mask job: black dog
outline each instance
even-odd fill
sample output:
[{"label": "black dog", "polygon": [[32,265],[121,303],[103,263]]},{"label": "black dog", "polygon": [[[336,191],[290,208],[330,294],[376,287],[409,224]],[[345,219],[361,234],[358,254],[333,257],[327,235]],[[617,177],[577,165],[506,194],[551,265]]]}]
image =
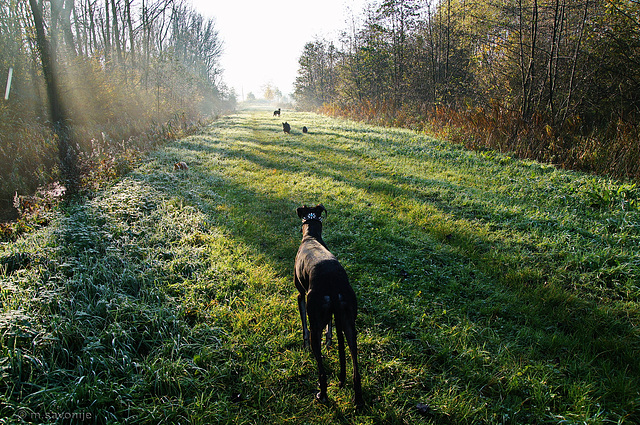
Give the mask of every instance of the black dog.
[{"label": "black dog", "polygon": [[302,128],[302,132],[306,134],[307,132],[308,134],[308,130],[306,126],[303,126]]},{"label": "black dog", "polygon": [[284,133],[290,134],[291,127],[290,126],[287,122],[284,122],[283,124],[282,122],[283,128]]},{"label": "black dog", "polygon": [[273,116],[280,116],[281,114],[281,108],[278,108],[280,109],[274,111],[273,114]]},{"label": "black dog", "polygon": [[[344,342],[345,336],[351,355],[353,368],[354,402],[359,407],[363,405],[360,374],[358,368],[355,320],[357,313],[357,304],[356,297],[343,267],[328,249],[321,236],[322,228],[322,212],[327,212],[323,205],[309,207],[305,206],[297,208],[297,214],[302,220],[302,241],[295,260],[294,283],[299,292],[298,302],[303,331],[303,340],[306,348],[310,344],[317,363],[320,391],[316,396],[317,401],[327,402],[327,376],[322,363],[321,340],[323,328],[331,326],[332,317],[334,318],[338,342],[340,366],[339,383],[340,388],[344,387],[346,375],[346,364]],[[307,315],[310,328],[307,328]]]}]

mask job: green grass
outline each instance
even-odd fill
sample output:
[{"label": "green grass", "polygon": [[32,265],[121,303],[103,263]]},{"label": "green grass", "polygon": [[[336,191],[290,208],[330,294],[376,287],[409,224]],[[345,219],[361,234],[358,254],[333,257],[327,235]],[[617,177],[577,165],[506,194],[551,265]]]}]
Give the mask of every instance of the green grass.
[{"label": "green grass", "polygon": [[[640,219],[635,186],[565,171],[488,152],[475,153],[410,131],[381,128],[312,114],[285,112],[280,120],[267,111],[243,111],[215,122],[201,134],[182,139],[151,155],[143,165],[92,200],[63,208],[52,216],[49,225],[0,247],[0,259],[5,271],[0,276],[0,419],[0,423],[30,422],[160,423],[329,424],[635,423],[640,420],[640,311]],[[317,379],[312,355],[303,349],[291,269],[300,238],[296,206],[322,202],[328,210],[323,237],[345,267],[359,299],[359,349],[366,408],[354,410],[350,378],[344,390],[337,387],[338,354],[333,349],[325,358],[331,371],[328,406],[313,402]],[[185,160],[191,168],[187,173],[173,172],[172,163]],[[281,120],[292,124],[292,135],[281,132]]]}]

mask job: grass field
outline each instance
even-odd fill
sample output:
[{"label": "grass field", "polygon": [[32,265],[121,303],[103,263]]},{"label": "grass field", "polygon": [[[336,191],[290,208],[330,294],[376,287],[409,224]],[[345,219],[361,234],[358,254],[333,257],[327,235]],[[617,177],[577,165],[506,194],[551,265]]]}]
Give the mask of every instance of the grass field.
[{"label": "grass field", "polygon": [[[268,110],[252,110],[219,119],[201,134],[182,139],[151,155],[143,165],[90,201],[53,212],[48,225],[0,247],[0,423],[71,423],[398,424],[444,424],[637,423],[640,419],[640,194],[634,185],[559,170],[551,166],[517,160],[490,152],[474,152],[409,131],[383,128],[311,114],[283,111],[283,118],[274,118]],[[334,348],[325,357],[331,371],[328,406],[313,402],[317,381],[314,360],[303,347],[291,270],[300,238],[296,206],[323,203],[328,211],[323,237],[346,269],[359,300],[358,343],[366,408],[355,411],[350,378],[344,390],[337,387],[338,356]],[[173,161],[187,161],[189,172],[173,172]],[[292,135],[282,133],[281,121],[292,124]]]}]

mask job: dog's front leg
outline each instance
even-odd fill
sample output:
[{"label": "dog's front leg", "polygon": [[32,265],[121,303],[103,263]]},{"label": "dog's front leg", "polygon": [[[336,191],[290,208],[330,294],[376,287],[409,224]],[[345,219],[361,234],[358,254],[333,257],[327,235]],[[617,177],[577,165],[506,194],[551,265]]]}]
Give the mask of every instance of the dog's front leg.
[{"label": "dog's front leg", "polygon": [[298,303],[302,326],[303,336],[303,343],[305,348],[308,348],[310,345],[310,335],[309,330],[307,324],[306,299],[305,294],[301,293],[298,296]]}]

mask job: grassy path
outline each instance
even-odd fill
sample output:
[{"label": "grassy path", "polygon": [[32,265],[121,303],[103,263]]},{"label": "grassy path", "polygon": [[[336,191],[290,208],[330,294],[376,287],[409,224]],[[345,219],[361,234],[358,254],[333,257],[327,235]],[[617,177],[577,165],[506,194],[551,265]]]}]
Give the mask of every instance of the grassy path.
[{"label": "grassy path", "polygon": [[[244,111],[213,123],[203,134],[183,139],[152,155],[145,164],[95,199],[57,213],[47,227],[0,247],[0,311],[0,419],[0,423],[89,420],[96,423],[356,423],[360,424],[449,423],[633,423],[640,420],[640,311],[640,221],[636,188],[486,152],[474,153],[409,131],[380,128],[311,114],[283,112],[281,120],[264,111]],[[342,391],[330,377],[330,406],[313,403],[317,377],[311,354],[303,350],[291,273],[300,235],[296,206],[321,202],[326,206],[325,241],[345,266],[359,299],[359,340],[366,408],[359,412],[353,410],[351,382]],[[187,173],[173,172],[172,163],[179,160],[190,164]],[[327,354],[328,367],[337,372],[337,352]],[[292,125],[291,136],[280,131],[284,119]]]}]

